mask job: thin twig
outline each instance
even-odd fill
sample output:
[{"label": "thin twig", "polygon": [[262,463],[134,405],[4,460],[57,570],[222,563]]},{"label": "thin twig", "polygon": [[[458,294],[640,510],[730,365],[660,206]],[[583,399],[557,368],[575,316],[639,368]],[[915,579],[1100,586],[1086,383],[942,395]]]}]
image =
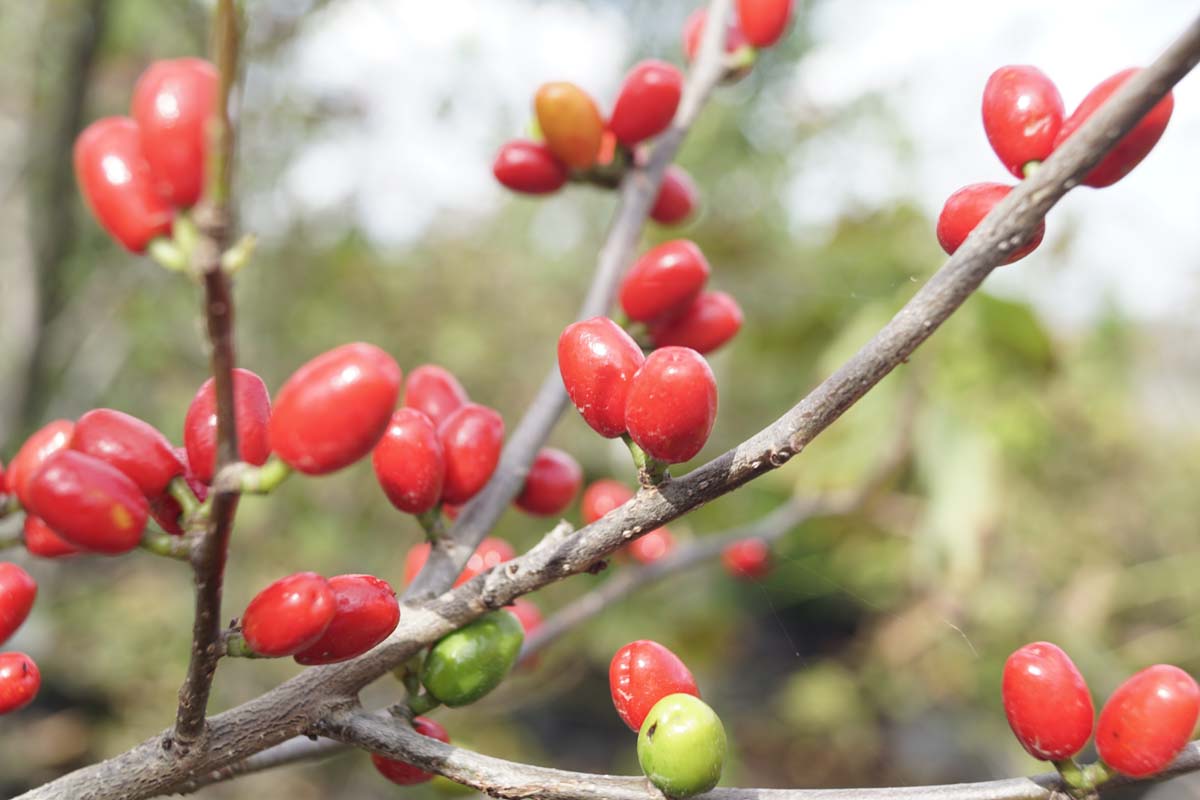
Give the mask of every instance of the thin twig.
[{"label": "thin twig", "polygon": [[312,739],[305,737],[297,737],[239,762],[198,776],[191,780],[178,786],[172,793],[182,795],[193,793],[207,786],[234,778],[301,762],[313,762],[333,757],[349,750],[348,745],[326,738]]}]

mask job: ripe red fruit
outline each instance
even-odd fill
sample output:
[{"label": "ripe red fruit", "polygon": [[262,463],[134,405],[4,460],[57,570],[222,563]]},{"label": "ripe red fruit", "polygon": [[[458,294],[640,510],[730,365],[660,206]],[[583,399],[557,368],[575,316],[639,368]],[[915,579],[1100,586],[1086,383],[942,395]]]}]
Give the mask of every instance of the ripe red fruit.
[{"label": "ripe red fruit", "polygon": [[1191,737],[1200,714],[1200,688],[1192,677],[1177,667],[1161,664],[1146,668],[1126,680],[1111,696],[1101,711],[1096,730],[1096,746],[1102,760],[1122,774],[1135,778],[1148,777],[1164,769],[1184,747]]},{"label": "ripe red fruit", "polygon": [[1064,108],[1061,96],[1053,81],[1036,67],[1025,65],[999,67],[989,78],[983,92],[982,109],[983,125],[990,144],[1005,167],[1019,179],[1024,178],[1024,167],[1028,162],[1045,160],[1054,149],[1056,137],[1063,124]]},{"label": "ripe red fruit", "polygon": [[320,639],[330,625],[337,611],[336,597],[328,581],[314,572],[301,572],[279,579],[261,591],[251,600],[241,619],[242,634],[251,649],[262,656],[281,657],[294,655],[311,646]]},{"label": "ripe red fruit", "polygon": [[650,336],[656,348],[671,346],[688,347],[702,354],[714,351],[733,338],[739,331],[743,322],[743,313],[736,300],[728,294],[720,291],[707,291],[701,293],[682,314],[675,318],[652,324],[650,328]]},{"label": "ripe red fruit", "polygon": [[219,73],[210,62],[196,58],[181,58],[153,62],[139,78],[133,93],[131,112],[141,131],[142,151],[154,174],[159,193],[177,207],[189,208],[199,200],[204,186],[209,123],[216,110],[219,87]]},{"label": "ripe red fruit", "polygon": [[8,492],[7,477],[2,461],[0,461],[0,495],[6,494]]},{"label": "ripe red fruit", "polygon": [[[242,461],[258,467],[265,463],[271,451],[268,427],[271,414],[271,401],[266,385],[258,375],[249,370],[234,368],[233,373],[233,392],[239,455]],[[183,437],[189,464],[196,478],[206,484],[213,482],[216,461],[217,419],[215,380],[209,377],[202,385],[192,400],[185,417]]]},{"label": "ripe red fruit", "polygon": [[674,549],[675,541],[668,528],[664,527],[652,531],[631,542],[625,549],[632,558],[641,564],[651,564],[661,559],[667,555]]},{"label": "ripe red fruit", "polygon": [[625,434],[625,406],[631,380],[645,360],[640,347],[626,332],[606,317],[596,317],[574,323],[565,328],[558,342],[558,364],[567,394],[587,424],[604,437],[613,438]]},{"label": "ripe red fruit", "polygon": [[436,427],[450,414],[469,401],[468,393],[451,372],[437,365],[422,365],[411,371],[406,379],[403,400],[403,406],[422,412]]},{"label": "ripe red fruit", "polygon": [[793,0],[737,0],[736,6],[740,29],[751,46],[759,48],[771,47],[778,42],[785,32],[792,13]]},{"label": "ripe red fruit", "polygon": [[[1139,164],[1153,148],[1164,132],[1173,111],[1173,93],[1168,93],[1142,119],[1085,177],[1082,184],[1097,188],[1107,187],[1120,180]],[[1065,141],[1130,78],[1140,70],[1136,68],[1129,68],[1110,77],[1095,87],[1063,123],[1054,143],[1055,150]]]},{"label": "ripe red fruit", "polygon": [[65,540],[50,528],[45,522],[35,515],[27,513],[23,523],[23,539],[27,551],[32,555],[44,558],[58,558],[78,554],[81,550]]},{"label": "ripe red fruit", "polygon": [[737,578],[758,579],[766,576],[770,570],[770,552],[768,544],[761,538],[751,538],[735,542],[727,546],[722,553],[722,563],[729,574]]},{"label": "ripe red fruit", "polygon": [[398,509],[409,514],[422,514],[436,506],[441,496],[446,470],[443,449],[435,426],[425,414],[412,408],[401,408],[394,413],[386,432],[373,451],[372,462],[376,476],[388,499]]},{"label": "ripe red fruit", "polygon": [[[702,7],[693,12],[685,22],[683,30],[683,47],[686,60],[690,63],[694,60],[699,51],[708,17],[707,8]],[[732,53],[740,49],[748,44],[746,37],[740,28],[730,23],[727,27],[725,46],[726,53]]]},{"label": "ripe red fruit", "polygon": [[[403,786],[419,784],[431,780],[434,776],[404,762],[393,760],[377,754],[371,754],[372,762],[379,773],[392,782]],[[451,742],[447,731],[438,723],[424,717],[415,717],[412,722],[414,730],[420,734],[447,743]]]},{"label": "ripe red fruit", "polygon": [[633,731],[638,731],[651,708],[661,699],[670,694],[682,693],[700,697],[694,678],[682,661],[671,651],[657,642],[639,639],[619,649],[610,663],[609,674],[611,696],[618,715]]},{"label": "ripe red fruit", "polygon": [[141,254],[153,238],[170,234],[172,221],[172,211],[167,200],[158,194],[154,177],[142,151],[142,140],[138,126],[131,118],[110,117],[95,121],[81,133],[74,144],[74,168],[82,194],[100,225],[114,238],[130,251]]},{"label": "ripe red fruit", "polygon": [[608,128],[622,145],[631,147],[662,132],[670,125],[681,97],[683,82],[682,74],[675,66],[659,60],[646,60],[635,65],[625,78],[609,121]]},{"label": "ripe red fruit", "polygon": [[581,501],[581,513],[585,524],[590,524],[596,521],[613,509],[622,505],[634,497],[634,492],[622,483],[611,479],[602,479],[591,484],[585,492]]},{"label": "ripe red fruit", "polygon": [[368,651],[392,633],[400,618],[400,609],[394,590],[386,581],[369,575],[353,574],[332,577],[327,582],[334,597],[336,610],[331,622],[316,642],[295,655],[295,660],[302,665],[328,664],[350,659]]},{"label": "ripe red fruit", "polygon": [[0,562],[0,645],[8,640],[26,619],[33,605],[37,592],[37,585],[33,578],[23,569],[17,565],[9,562]]},{"label": "ripe red fruit", "polygon": [[106,462],[75,450],[64,450],[53,455],[29,484],[29,502],[27,509],[38,516],[57,533],[72,544],[91,552],[116,555],[127,552],[137,547],[149,513],[148,502],[135,483],[123,473]]},{"label": "ripe red fruit", "polygon": [[69,446],[74,428],[74,424],[66,420],[57,420],[47,424],[30,436],[24,443],[10,463],[7,477],[9,491],[16,495],[25,508],[29,507],[28,483],[53,454]]},{"label": "ripe red fruit", "polygon": [[[1013,187],[995,183],[975,183],[958,190],[948,198],[939,216],[937,227],[937,238],[944,251],[952,255],[964,242],[968,236],[997,204],[1006,197]],[[1003,263],[1010,264],[1026,256],[1039,246],[1045,234],[1044,220],[1038,227],[1031,241],[1015,252]]]},{"label": "ripe red fruit", "polygon": [[673,165],[667,167],[653,206],[649,212],[650,218],[661,224],[670,225],[680,224],[692,215],[698,203],[698,191],[689,174],[680,167]]},{"label": "ripe red fruit", "polygon": [[1011,728],[1023,747],[1035,758],[1049,761],[1069,758],[1081,750],[1090,738],[1095,718],[1093,704],[1086,682],[1072,661],[1059,647],[1047,642],[1036,642],[1024,646],[1009,656],[1003,671],[1002,695],[1005,712]]},{"label": "ripe red fruit", "polygon": [[565,184],[568,178],[568,170],[544,144],[519,140],[504,143],[493,164],[493,174],[500,183],[511,190],[527,194],[541,195],[555,192]]},{"label": "ripe red fruit", "polygon": [[102,408],[87,412],[76,422],[69,447],[98,459],[114,467],[131,479],[149,500],[163,495],[172,479],[184,473],[184,466],[171,443],[156,428],[140,419],[116,410]]},{"label": "ripe red fruit", "polygon": [[660,244],[643,254],[624,276],[619,288],[619,303],[629,319],[645,322],[674,317],[686,310],[700,293],[710,274],[710,267],[699,247],[689,240],[679,239]]},{"label": "ripe red fruit", "polygon": [[488,407],[473,403],[468,403],[449,415],[437,429],[445,460],[445,476],[441,498],[447,502],[457,504],[465,503],[483,488],[491,477],[499,460],[504,436],[504,423],[499,413]]},{"label": "ripe red fruit", "polygon": [[34,661],[24,653],[8,652],[0,654],[0,715],[14,712],[28,705],[37,695],[41,682],[40,673]]},{"label": "ripe red fruit", "polygon": [[582,484],[583,476],[582,468],[570,454],[554,448],[544,448],[538,452],[527,476],[522,490],[515,500],[517,506],[528,513],[541,516],[549,516],[559,514],[569,507],[577,495]]},{"label": "ripe red fruit", "polygon": [[654,458],[668,463],[677,463],[689,460],[703,448],[712,429],[717,414],[717,392],[715,379],[706,360],[696,351],[682,347],[665,347],[652,352],[630,382],[625,418],[630,437],[648,454]]},{"label": "ripe red fruit", "polygon": [[[515,551],[506,540],[495,537],[486,537],[468,560],[454,586],[459,586],[487,570],[516,557]],[[411,548],[406,557],[404,579],[406,585],[411,583],[424,565],[430,551],[430,543],[422,542]]]},{"label": "ripe red fruit", "polygon": [[534,102],[536,117],[546,145],[556,158],[568,167],[583,170],[590,168],[596,161],[601,147],[604,129],[604,122],[594,101],[586,92],[576,85],[568,82],[552,82],[542,85],[536,92]]},{"label": "ripe red fruit", "polygon": [[336,348],[314,358],[295,372],[278,392],[269,425],[270,449],[292,468],[309,475],[328,474],[350,465],[369,453],[384,433],[396,404],[402,377],[400,368],[388,354],[371,344],[350,343]]}]

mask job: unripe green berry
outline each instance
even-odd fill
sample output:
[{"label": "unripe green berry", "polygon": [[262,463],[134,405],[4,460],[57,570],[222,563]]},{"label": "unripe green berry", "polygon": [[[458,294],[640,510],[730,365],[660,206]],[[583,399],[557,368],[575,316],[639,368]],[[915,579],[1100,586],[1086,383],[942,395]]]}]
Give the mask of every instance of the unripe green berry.
[{"label": "unripe green berry", "polygon": [[668,796],[682,798],[709,791],[719,783],[726,752],[726,736],[721,721],[710,707],[697,697],[687,694],[679,693],[666,696],[653,706],[643,723],[638,736],[638,757],[642,770],[652,783]]},{"label": "unripe green berry", "polygon": [[433,697],[448,707],[457,707],[472,703],[486,695],[500,684],[514,666],[523,642],[524,632],[520,622],[511,614],[505,611],[490,612],[439,640],[431,649],[422,669],[422,683]]}]

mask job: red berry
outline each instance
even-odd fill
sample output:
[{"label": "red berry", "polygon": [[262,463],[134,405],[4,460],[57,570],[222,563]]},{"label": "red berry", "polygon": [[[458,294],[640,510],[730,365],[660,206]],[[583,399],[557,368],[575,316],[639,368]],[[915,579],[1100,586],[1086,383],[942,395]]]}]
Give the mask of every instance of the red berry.
[{"label": "red berry", "polygon": [[606,317],[596,317],[571,324],[565,328],[558,342],[558,364],[565,388],[570,399],[589,426],[605,438],[614,438],[625,433],[625,406],[630,384],[635,373],[645,361],[640,347],[626,332]]},{"label": "red berry", "polygon": [[140,76],[133,92],[131,113],[141,130],[142,151],[154,174],[159,193],[177,207],[189,208],[199,200],[204,186],[205,165],[210,123],[216,111],[219,89],[219,73],[211,63],[197,58],[180,58],[154,62]]},{"label": "red berry", "polygon": [[[690,63],[694,60],[699,51],[707,21],[708,14],[707,9],[702,7],[693,12],[685,22],[683,30],[683,47],[686,60]],[[748,44],[745,35],[739,27],[731,24],[727,26],[725,47],[726,53],[732,53],[740,49]]]},{"label": "red berry", "polygon": [[541,195],[555,192],[565,184],[568,178],[567,169],[544,144],[519,140],[506,142],[501,148],[493,165],[493,174],[500,183],[511,190],[527,194]]},{"label": "red berry", "polygon": [[[940,213],[937,225],[937,238],[944,251],[952,255],[964,242],[968,236],[997,204],[1006,197],[1013,187],[995,183],[975,183],[962,188],[949,197]],[[1004,263],[1010,264],[1026,256],[1039,246],[1045,234],[1045,224],[1043,220],[1030,242],[1012,254]]]},{"label": "red berry", "polygon": [[576,460],[566,452],[553,448],[544,448],[538,452],[527,476],[522,490],[515,500],[517,506],[528,513],[541,516],[550,516],[560,514],[572,504],[582,484],[583,476],[582,469]]},{"label": "red berry", "polygon": [[0,461],[0,495],[6,494],[8,492],[7,477],[2,461]]},{"label": "red berry", "polygon": [[301,572],[279,579],[261,591],[251,600],[241,619],[242,635],[253,651],[263,656],[280,657],[295,655],[316,643],[329,627],[337,611],[336,596],[328,581],[314,572]]},{"label": "red berry", "polygon": [[49,459],[30,483],[28,510],[37,515],[65,540],[87,551],[113,555],[127,552],[137,547],[149,513],[147,500],[132,480],[110,464],[78,451],[66,450],[57,453]]},{"label": "red berry", "polygon": [[400,619],[400,610],[394,590],[386,581],[369,575],[352,574],[332,577],[327,582],[334,597],[336,610],[331,622],[316,642],[295,655],[295,660],[302,665],[328,664],[350,659],[368,651],[392,633]]},{"label": "red berry", "polygon": [[454,375],[444,368],[434,365],[422,365],[410,372],[405,383],[403,406],[423,412],[436,427],[449,415],[463,405],[469,402],[469,395]]},{"label": "red berry", "polygon": [[567,82],[553,82],[542,85],[535,94],[534,103],[536,117],[547,147],[559,161],[571,168],[585,170],[595,164],[600,150],[604,131],[603,119],[593,99],[577,85]]},{"label": "red berry", "polygon": [[625,417],[630,437],[652,458],[669,463],[685,462],[695,456],[704,446],[712,429],[717,414],[717,392],[715,379],[706,360],[696,351],[683,347],[664,347],[651,353],[630,382]]},{"label": "red berry", "polygon": [[40,673],[34,661],[24,653],[8,652],[0,654],[0,715],[17,711],[31,703],[37,694],[41,684]]},{"label": "red berry", "polygon": [[461,512],[462,508],[461,504],[442,503],[441,509],[444,516],[451,521],[456,520]]},{"label": "red berry", "polygon": [[75,424],[66,420],[57,420],[47,424],[29,437],[24,443],[10,463],[8,473],[8,483],[9,491],[16,495],[24,507],[29,508],[28,484],[52,454],[69,447]]},{"label": "red berry", "polygon": [[740,29],[750,45],[759,48],[767,48],[777,43],[784,34],[791,16],[793,0],[737,0],[736,6]]},{"label": "red berry", "polygon": [[619,507],[634,497],[634,492],[623,484],[611,479],[602,479],[591,484],[585,492],[581,501],[581,513],[585,524],[591,524],[599,519],[615,508]]},{"label": "red berry", "polygon": [[657,642],[639,639],[619,649],[610,663],[609,674],[611,696],[618,715],[633,731],[638,731],[651,708],[661,699],[670,694],[683,693],[700,697],[693,675],[675,654]]},{"label": "red berry", "polygon": [[1096,745],[1101,759],[1122,774],[1135,778],[1148,777],[1164,769],[1184,747],[1192,736],[1200,711],[1200,688],[1192,677],[1177,667],[1161,664],[1146,668],[1126,680],[1111,696],[1100,713],[1096,733]]},{"label": "red berry", "polygon": [[488,407],[473,403],[468,403],[449,415],[437,429],[445,460],[445,478],[442,491],[442,500],[456,504],[465,503],[483,488],[490,479],[498,463],[504,438],[504,423],[499,413]]},{"label": "red berry", "polygon": [[1019,179],[1024,178],[1024,166],[1029,162],[1045,160],[1054,149],[1056,137],[1063,123],[1064,109],[1062,98],[1056,86],[1042,71],[1033,66],[1015,65],[998,68],[989,78],[983,92],[982,109],[983,125],[990,144],[1005,167]]},{"label": "red berry", "polygon": [[[515,551],[508,542],[497,537],[486,537],[468,560],[454,586],[459,586],[487,570],[516,557]],[[406,585],[411,584],[426,562],[430,551],[430,544],[425,541],[414,546],[406,555],[404,580]]]},{"label": "red berry", "polygon": [[682,74],[675,66],[658,60],[647,60],[637,64],[626,77],[614,106],[608,127],[623,146],[631,147],[662,132],[670,125],[681,97],[683,82]]},{"label": "red berry", "polygon": [[[1142,119],[1085,177],[1082,184],[1097,188],[1106,187],[1120,180],[1139,164],[1153,148],[1164,132],[1173,111],[1173,94],[1167,93]],[[1055,150],[1065,141],[1103,104],[1130,78],[1140,70],[1136,68],[1129,68],[1110,77],[1094,88],[1085,98],[1078,107],[1063,123],[1054,144]]]},{"label": "red berry", "polygon": [[[372,762],[379,773],[392,782],[403,786],[419,784],[431,780],[434,776],[404,762],[390,759],[377,754],[371,754]],[[448,733],[440,724],[424,717],[415,717],[413,721],[413,727],[419,734],[447,743],[451,742]]]},{"label": "red berry", "polygon": [[10,562],[0,562],[0,645],[8,640],[26,619],[33,605],[37,592],[37,585],[33,578],[22,568]]},{"label": "red berry", "polygon": [[184,467],[173,446],[164,435],[151,425],[133,416],[111,409],[96,409],[86,413],[76,422],[70,445],[71,449],[87,454],[114,467],[131,479],[148,499],[159,497],[165,493],[171,480],[184,473]]},{"label": "red berry", "polygon": [[320,475],[331,473],[354,463],[369,453],[384,434],[396,404],[402,377],[400,368],[386,352],[370,344],[354,343],[338,347],[314,358],[295,372],[278,392],[269,425],[270,448],[288,465],[305,474]]},{"label": "red berry", "polygon": [[659,224],[672,225],[680,224],[692,215],[698,203],[698,192],[689,174],[680,167],[673,165],[667,167],[653,206],[649,213],[650,217]]},{"label": "red berry", "polygon": [[[233,370],[233,393],[239,455],[242,461],[257,466],[264,465],[271,451],[268,428],[271,414],[271,401],[266,385],[258,375],[248,370],[237,368]],[[189,463],[196,478],[206,484],[212,483],[216,461],[217,419],[215,380],[209,377],[196,393],[185,416],[183,437]]]},{"label": "red berry", "polygon": [[650,325],[650,335],[655,347],[678,346],[688,347],[702,354],[714,351],[733,338],[739,331],[743,322],[743,313],[736,300],[726,293],[718,291],[707,291],[701,293],[679,317]]},{"label": "red berry", "polygon": [[722,563],[731,576],[738,578],[757,579],[766,576],[770,570],[770,552],[768,544],[761,538],[751,538],[735,542],[727,546],[722,553]]},{"label": "red berry", "polygon": [[100,225],[114,238],[130,251],[141,254],[152,239],[170,234],[172,222],[172,211],[167,200],[158,194],[154,177],[142,151],[141,133],[132,118],[110,117],[93,122],[77,138],[74,148],[74,168],[82,194]]},{"label": "red berry", "polygon": [[641,564],[651,564],[661,559],[667,555],[674,549],[675,541],[668,528],[664,527],[649,532],[630,543],[625,549],[631,557]]},{"label": "red berry", "polygon": [[409,514],[422,514],[436,506],[441,496],[446,470],[443,449],[435,426],[425,414],[412,408],[403,408],[396,410],[384,435],[373,451],[372,462],[376,476],[388,499],[398,509]]},{"label": "red berry", "polygon": [[1092,700],[1086,682],[1072,661],[1059,647],[1047,642],[1035,642],[1018,649],[1007,660],[1003,671],[1002,695],[1005,712],[1012,730],[1024,748],[1034,757],[1041,760],[1061,760],[1073,756],[1085,746],[1092,733],[1095,716]]},{"label": "red berry", "polygon": [[50,528],[43,520],[32,514],[26,514],[23,524],[23,539],[27,551],[32,555],[44,558],[58,558],[78,554],[81,550],[65,540]]},{"label": "red berry", "polygon": [[629,318],[636,321],[648,322],[677,316],[689,307],[699,294],[709,277],[710,267],[699,247],[689,240],[679,239],[660,244],[643,254],[624,276],[619,289],[619,300],[622,308]]}]

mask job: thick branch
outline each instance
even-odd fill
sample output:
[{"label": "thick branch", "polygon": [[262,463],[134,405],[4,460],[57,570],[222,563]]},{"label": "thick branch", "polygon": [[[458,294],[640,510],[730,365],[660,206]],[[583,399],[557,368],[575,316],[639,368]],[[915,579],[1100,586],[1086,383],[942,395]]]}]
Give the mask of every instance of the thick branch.
[{"label": "thick branch", "polygon": [[176,787],[172,794],[189,794],[207,786],[241,776],[302,762],[314,762],[332,757],[347,751],[348,747],[342,743],[325,738],[313,739],[306,737],[298,737],[220,769],[205,773]]}]

